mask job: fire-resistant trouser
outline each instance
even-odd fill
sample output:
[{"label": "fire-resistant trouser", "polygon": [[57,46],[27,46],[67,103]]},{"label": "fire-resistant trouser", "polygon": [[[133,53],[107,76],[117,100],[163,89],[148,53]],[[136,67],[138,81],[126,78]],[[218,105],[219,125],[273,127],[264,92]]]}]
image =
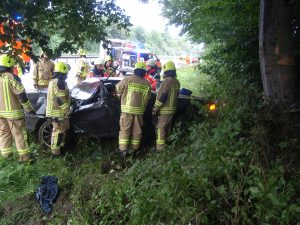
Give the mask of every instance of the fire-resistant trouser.
[{"label": "fire-resistant trouser", "polygon": [[52,121],[53,131],[52,129],[51,144],[51,150],[52,154],[57,155],[61,154],[60,153],[60,148],[64,146],[65,136],[66,136],[66,132],[69,128],[69,120],[67,119],[59,120],[55,119]]},{"label": "fire-resistant trouser", "polygon": [[9,119],[1,118],[0,121],[0,148],[2,156],[6,157],[12,154],[12,136],[14,137],[16,146],[19,156],[23,156],[29,154],[29,149],[27,139],[27,133],[25,127],[25,120],[23,119]]},{"label": "fire-resistant trouser", "polygon": [[158,118],[157,127],[156,125],[157,130],[156,147],[157,150],[161,150],[165,147],[166,141],[167,136],[168,138],[168,132],[171,127],[174,114],[161,114]]},{"label": "fire-resistant trouser", "polygon": [[123,113],[121,113],[120,122],[119,143],[119,148],[122,152],[123,151],[127,150],[129,144],[132,150],[138,150],[140,146],[140,142],[142,135],[143,115],[138,115]]}]

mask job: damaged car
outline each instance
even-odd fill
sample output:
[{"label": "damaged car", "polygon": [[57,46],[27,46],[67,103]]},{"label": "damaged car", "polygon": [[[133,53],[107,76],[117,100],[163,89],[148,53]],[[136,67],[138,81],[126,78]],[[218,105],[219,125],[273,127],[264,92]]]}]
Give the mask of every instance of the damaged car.
[{"label": "damaged car", "polygon": [[[105,78],[98,79],[94,78],[88,80],[79,85],[75,86],[71,91],[72,102],[71,107],[69,136],[76,137],[76,135],[85,135],[98,138],[114,138],[118,137],[119,129],[119,121],[121,110],[120,101],[115,92],[115,85],[123,78],[117,77],[110,77],[109,79]],[[46,109],[47,89],[36,91],[37,90],[27,91],[28,97],[37,115],[25,114],[25,123],[28,130],[37,134],[40,142],[49,147],[51,143],[52,126],[50,118],[46,118]],[[148,137],[155,138],[155,127],[152,118],[152,110],[155,102],[156,94],[152,93],[144,114],[143,136],[146,132]],[[190,103],[190,98],[180,95],[178,103],[177,114],[183,114]]]}]

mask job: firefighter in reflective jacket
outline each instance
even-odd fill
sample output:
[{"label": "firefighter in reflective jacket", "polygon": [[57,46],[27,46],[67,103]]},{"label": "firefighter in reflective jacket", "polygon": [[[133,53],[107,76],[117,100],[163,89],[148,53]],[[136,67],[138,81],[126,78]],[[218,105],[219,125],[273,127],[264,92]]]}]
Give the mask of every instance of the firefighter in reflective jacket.
[{"label": "firefighter in reflective jacket", "polygon": [[69,68],[67,64],[63,62],[57,62],[55,65],[54,74],[49,84],[47,97],[47,101],[46,116],[52,119],[52,123],[53,127],[51,139],[51,149],[52,155],[60,155],[60,150],[64,143],[66,132],[69,127],[69,122],[68,117],[70,113],[70,109],[71,101],[69,93],[69,90],[65,81],[67,77],[67,75]]},{"label": "firefighter in reflective jacket", "polygon": [[126,156],[126,151],[129,144],[132,150],[137,151],[140,146],[140,142],[142,134],[143,115],[147,104],[151,94],[151,87],[148,81],[144,77],[146,70],[146,66],[144,62],[138,62],[135,66],[134,75],[125,78],[120,82],[116,86],[117,94],[121,95],[121,114],[120,121],[119,144],[119,149],[121,153],[121,158],[124,160]]},{"label": "firefighter in reflective jacket", "polygon": [[27,135],[25,127],[24,114],[23,109],[31,114],[35,114],[25,92],[24,88],[19,77],[11,73],[12,69],[16,62],[8,55],[5,54],[0,56],[0,147],[1,153],[4,158],[9,157],[12,153],[12,136],[14,137],[17,151],[19,155],[19,161],[25,162],[30,160],[29,151],[29,147],[27,141]]},{"label": "firefighter in reflective jacket", "polygon": [[164,148],[167,136],[168,131],[171,126],[173,117],[176,110],[178,94],[179,94],[180,84],[176,77],[176,69],[174,64],[172,61],[168,61],[163,67],[164,75],[164,80],[161,85],[158,91],[152,114],[155,116],[158,115],[157,130],[156,149],[161,150]]},{"label": "firefighter in reflective jacket", "polygon": [[54,68],[54,64],[53,62],[49,60],[48,55],[44,52],[43,52],[40,57],[40,59],[35,65],[33,72],[33,84],[35,89],[40,89],[49,87],[48,86],[50,81],[53,74]]},{"label": "firefighter in reflective jacket", "polygon": [[79,49],[78,53],[80,58],[79,62],[78,63],[78,70],[76,76],[77,80],[77,84],[79,84],[83,82],[86,78],[89,72],[89,65],[87,61],[86,60],[86,53],[83,49]]},{"label": "firefighter in reflective jacket", "polygon": [[104,62],[105,76],[106,77],[114,77],[118,76],[116,72],[116,70],[113,66],[113,60],[111,56],[109,55],[106,57],[106,61]]}]

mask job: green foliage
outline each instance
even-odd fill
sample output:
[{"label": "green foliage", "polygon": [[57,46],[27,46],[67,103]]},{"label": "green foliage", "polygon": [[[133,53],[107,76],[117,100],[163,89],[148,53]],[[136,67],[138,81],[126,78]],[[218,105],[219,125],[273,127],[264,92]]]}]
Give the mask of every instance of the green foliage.
[{"label": "green foliage", "polygon": [[192,0],[188,1],[178,0],[163,0],[161,1],[164,6],[163,11],[163,15],[170,19],[170,22],[179,26],[183,26],[182,31],[189,34],[195,41],[199,41],[199,40],[208,44],[215,41],[222,42],[232,42],[232,44],[241,44],[241,40],[248,41],[250,42],[257,39],[257,35],[253,37],[252,34],[258,34],[258,24],[259,0],[244,0],[240,1],[234,0],[229,0],[225,2],[220,0],[214,0],[210,1],[202,0],[198,1]]},{"label": "green foliage", "polygon": [[[168,141],[168,147],[163,152],[147,155],[144,160],[130,159],[132,166],[121,171],[119,163],[112,156],[117,143],[104,143],[100,146],[97,142],[81,143],[79,151],[68,154],[63,158],[50,161],[45,153],[38,156],[39,161],[32,165],[22,165],[9,161],[0,161],[0,187],[0,198],[0,224],[29,224],[33,221],[41,221],[48,224],[199,224],[251,224],[298,225],[300,220],[300,202],[298,197],[300,188],[299,151],[300,141],[298,135],[300,120],[298,115],[287,113],[284,108],[265,105],[263,102],[261,86],[257,84],[259,76],[257,49],[258,1],[181,1],[162,1],[167,7],[166,12],[179,26],[183,20],[184,31],[188,32],[194,40],[206,42],[206,50],[202,58],[203,60],[197,68],[191,67],[176,70],[183,87],[193,90],[196,95],[217,100],[218,110],[210,114],[204,106],[192,105],[173,129]],[[43,216],[31,196],[38,184],[38,176],[50,171],[58,177],[64,192],[62,200],[54,204],[54,214],[48,217]],[[113,169],[107,174],[100,174],[100,162],[103,158],[111,160]],[[163,36],[151,32],[153,39],[158,39]],[[163,37],[158,43],[164,48]]]},{"label": "green foliage", "polygon": [[[26,44],[28,38],[54,58],[59,57],[62,52],[75,52],[79,46],[83,46],[85,41],[92,40],[99,42],[107,37],[105,30],[106,27],[116,24],[119,29],[125,29],[130,26],[129,17],[125,16],[121,8],[116,5],[114,0],[102,0],[104,1],[89,0],[81,1],[83,0],[53,1],[43,0],[41,1],[1,1],[0,6],[0,23],[5,23],[5,35],[1,34],[0,39],[9,43],[13,43],[17,39],[21,39]],[[58,44],[55,48],[51,49],[50,44],[53,35],[59,36],[60,40]],[[22,16],[18,23],[13,25],[16,15]]]},{"label": "green foliage", "polygon": [[141,47],[146,48],[155,53],[159,55],[181,55],[186,54],[199,55],[201,50],[197,47],[197,44],[193,44],[184,37],[175,37],[171,36],[168,32],[161,32],[150,30],[152,31],[148,31],[138,25],[137,27],[130,28],[131,30],[129,39],[137,43]]},{"label": "green foliage", "polygon": [[139,26],[135,27],[134,26],[131,30],[131,35],[133,39],[133,41],[137,42],[139,44],[144,44],[146,41],[147,37],[146,33],[147,33],[143,27]]},{"label": "green foliage", "polygon": [[[144,160],[130,159],[133,165],[120,171],[120,164],[114,157],[117,142],[105,141],[82,141],[75,152],[70,150],[64,157],[51,160],[48,153],[35,144],[31,145],[37,158],[34,164],[20,164],[13,161],[0,160],[0,200],[0,224],[33,224],[39,222],[45,224],[72,224],[76,225],[87,224],[209,224],[283,224],[290,225],[298,223],[300,202],[297,194],[300,187],[299,158],[299,140],[292,124],[298,121],[296,117],[292,122],[287,114],[281,113],[282,109],[269,110],[262,102],[258,87],[249,81],[227,73],[227,69],[219,69],[217,76],[203,73],[211,63],[207,61],[199,70],[191,67],[177,70],[178,76],[184,86],[192,79],[195,86],[190,88],[200,95],[213,97],[219,101],[219,109],[215,114],[208,113],[205,106],[200,107],[192,106],[176,125],[168,141],[168,147],[165,151],[155,154],[148,154]],[[40,181],[38,176],[51,174],[58,176],[61,194],[55,205],[52,215],[43,215],[33,196]],[[101,174],[100,165],[105,158],[112,162],[112,170],[107,174]]]},{"label": "green foliage", "polygon": [[188,67],[182,68],[178,70],[177,71],[177,77],[180,82],[181,88],[185,88],[190,90],[193,91],[193,95],[198,96],[200,96],[204,98],[207,98],[213,95],[213,90],[215,87],[215,82],[212,81],[215,79],[208,75],[202,73],[198,70],[197,66],[190,66]]}]

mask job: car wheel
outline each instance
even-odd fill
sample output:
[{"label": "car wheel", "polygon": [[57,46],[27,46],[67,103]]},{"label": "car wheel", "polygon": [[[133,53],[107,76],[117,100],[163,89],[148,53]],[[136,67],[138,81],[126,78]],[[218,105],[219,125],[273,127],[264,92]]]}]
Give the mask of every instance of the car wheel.
[{"label": "car wheel", "polygon": [[51,136],[53,127],[51,121],[46,120],[40,127],[39,129],[38,136],[39,140],[42,144],[47,146],[50,147],[51,145]]}]

